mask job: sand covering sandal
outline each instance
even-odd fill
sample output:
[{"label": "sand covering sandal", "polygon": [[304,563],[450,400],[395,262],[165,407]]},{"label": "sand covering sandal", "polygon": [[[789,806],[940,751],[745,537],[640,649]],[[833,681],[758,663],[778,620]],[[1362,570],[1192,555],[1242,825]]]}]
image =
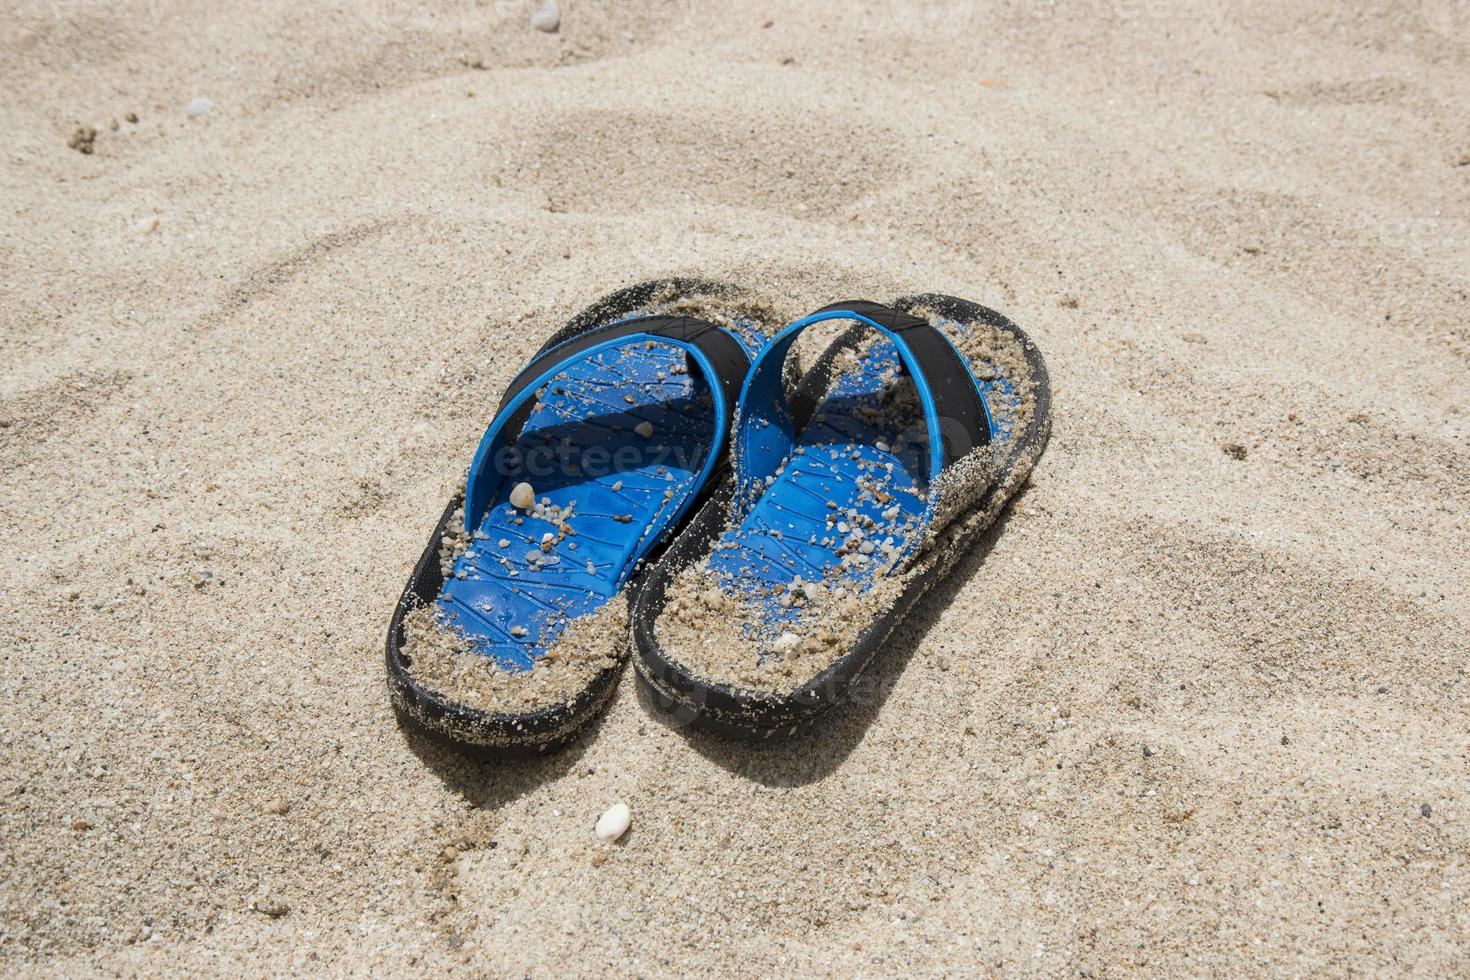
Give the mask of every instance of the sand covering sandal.
[{"label": "sand covering sandal", "polygon": [[[1024,481],[1050,435],[1050,394],[1044,362],[1032,341],[1003,315],[965,300],[933,294],[908,297],[888,306],[862,301],[833,304],[789,325],[759,354],[741,393],[732,443],[733,474],[649,571],[632,610],[637,672],[661,709],[720,733],[757,738],[801,729],[841,701],[903,615],[970,548]],[[798,336],[814,324],[836,319],[857,322],[826,350],[789,397],[781,382],[781,368]]]},{"label": "sand covering sandal", "polygon": [[[448,504],[394,611],[387,641],[388,682],[393,704],[408,724],[463,749],[482,754],[542,752],[569,740],[606,703],[627,653],[626,596],[641,564],[722,477],[730,418],[751,358],[767,338],[760,324],[731,305],[725,288],[688,280],[645,284],[607,298],[568,324],[514,378],[470,465],[465,491]],[[722,323],[676,314],[630,315],[654,308],[694,304],[696,297],[708,308],[728,311]]]}]

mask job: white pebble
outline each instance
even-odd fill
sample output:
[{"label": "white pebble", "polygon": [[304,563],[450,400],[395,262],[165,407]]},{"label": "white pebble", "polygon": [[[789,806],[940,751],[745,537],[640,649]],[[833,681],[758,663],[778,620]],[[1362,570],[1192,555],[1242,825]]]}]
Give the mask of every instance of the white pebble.
[{"label": "white pebble", "polygon": [[774,649],[779,652],[788,652],[794,649],[800,642],[800,637],[792,631],[785,631],[778,636],[773,645]]},{"label": "white pebble", "polygon": [[600,839],[606,841],[614,841],[621,837],[629,828],[631,820],[630,808],[625,803],[616,803],[605,811],[598,820],[595,827],[596,836]]},{"label": "white pebble", "polygon": [[555,534],[551,532],[547,532],[542,535],[541,543],[544,544],[553,543],[555,540]]},{"label": "white pebble", "polygon": [[879,439],[875,444],[875,448],[879,451],[885,453],[890,451],[890,447],[889,444]]},{"label": "white pebble", "polygon": [[513,626],[510,631],[511,635],[518,638],[526,636],[528,631],[523,627],[519,626]]},{"label": "white pebble", "polygon": [[553,33],[558,30],[561,16],[559,6],[556,0],[543,0],[541,6],[531,15],[530,23],[533,28],[544,33]]},{"label": "white pebble", "polygon": [[639,436],[646,439],[651,437],[653,433],[653,427],[651,422],[645,420],[637,424],[634,428],[635,433]]},{"label": "white pebble", "polygon": [[513,507],[523,510],[530,510],[535,504],[535,491],[529,483],[520,482],[511,490],[509,500]]},{"label": "white pebble", "polygon": [[588,561],[586,564],[586,570],[589,575],[596,575],[597,571],[596,564],[592,561]]},{"label": "white pebble", "polygon": [[864,540],[859,544],[858,549],[861,554],[866,555],[871,555],[875,549],[873,542],[868,540]]},{"label": "white pebble", "polygon": [[187,104],[184,110],[185,117],[194,118],[203,115],[209,111],[214,107],[214,103],[210,99],[201,96],[193,99]]},{"label": "white pebble", "polygon": [[498,546],[503,549],[509,547],[511,543],[509,539],[501,538],[498,542]]}]

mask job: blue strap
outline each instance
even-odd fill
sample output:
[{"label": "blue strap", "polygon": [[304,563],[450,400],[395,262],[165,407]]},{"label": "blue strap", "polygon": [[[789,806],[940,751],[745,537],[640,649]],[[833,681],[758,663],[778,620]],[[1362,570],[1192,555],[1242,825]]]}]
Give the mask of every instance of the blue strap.
[{"label": "blue strap", "polygon": [[923,408],[929,443],[929,476],[931,481],[969,452],[990,442],[990,425],[987,407],[968,365],[943,333],[922,319],[882,305],[864,301],[849,301],[828,306],[792,323],[773,338],[755,359],[739,398],[734,450],[737,507],[748,507],[763,492],[768,481],[795,447],[795,426],[782,381],[782,365],[796,339],[808,326],[829,320],[853,320],[873,328],[892,341],[913,380]]},{"label": "blue strap", "polygon": [[[514,444],[531,412],[538,392],[566,368],[616,348],[651,343],[668,344],[684,350],[700,368],[709,384],[715,413],[715,440],[694,486],[701,486],[722,456],[724,440],[728,432],[730,392],[700,336],[691,339],[662,332],[651,321],[665,318],[645,318],[652,330],[621,330],[594,343],[580,344],[560,357],[543,357],[532,363],[542,368],[539,374],[530,377],[523,372],[516,380],[508,397],[482,438],[470,467],[466,487],[464,516],[466,531],[472,533],[482,520],[486,509],[504,480],[507,467],[501,453]],[[683,508],[665,510],[656,526],[650,529],[645,539],[655,542],[666,524],[680,515]],[[714,332],[739,345],[719,328],[709,325]]]}]

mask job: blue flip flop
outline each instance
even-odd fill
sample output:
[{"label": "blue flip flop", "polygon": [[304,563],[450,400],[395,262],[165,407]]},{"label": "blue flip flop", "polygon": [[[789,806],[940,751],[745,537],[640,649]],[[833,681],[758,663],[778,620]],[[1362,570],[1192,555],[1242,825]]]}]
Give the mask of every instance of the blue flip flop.
[{"label": "blue flip flop", "polygon": [[[762,737],[802,728],[840,702],[907,609],[940,578],[991,523],[1042,454],[1050,428],[1050,396],[1045,366],[1035,344],[1004,316],[973,303],[934,294],[906,298],[890,306],[860,301],[833,304],[789,325],[757,356],[740,396],[733,442],[733,477],[679,536],[645,579],[632,614],[638,673],[662,709],[725,734]],[[741,620],[734,663],[714,662],[700,650],[713,646],[707,633],[683,650],[664,639],[678,634],[668,609],[671,582],[685,574],[701,599],[724,607],[723,621]],[[791,347],[806,329],[829,320],[855,320],[788,397],[780,373]]]},{"label": "blue flip flop", "polygon": [[[463,496],[450,502],[408,583],[390,624],[387,654],[389,688],[399,715],[416,728],[482,755],[544,751],[570,739],[608,699],[627,652],[626,633],[616,616],[597,618],[611,605],[622,602],[643,563],[721,479],[730,419],[752,357],[767,338],[759,322],[738,310],[727,287],[690,281],[645,284],[604,300],[558,334],[514,377],[472,460]],[[665,303],[698,295],[723,300],[730,313],[724,323],[648,311],[655,295]],[[560,685],[543,680],[560,669]]]}]

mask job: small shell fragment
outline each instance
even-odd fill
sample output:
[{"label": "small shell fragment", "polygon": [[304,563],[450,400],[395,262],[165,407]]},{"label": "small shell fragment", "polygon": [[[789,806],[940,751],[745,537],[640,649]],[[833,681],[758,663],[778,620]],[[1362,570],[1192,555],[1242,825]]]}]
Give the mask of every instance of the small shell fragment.
[{"label": "small shell fragment", "polygon": [[558,3],[554,0],[545,0],[530,17],[530,24],[535,30],[545,33],[556,33],[559,27],[561,14]]},{"label": "small shell fragment", "polygon": [[512,489],[509,499],[511,505],[521,510],[529,510],[535,506],[535,491],[529,483],[521,482]]},{"label": "small shell fragment", "polygon": [[629,828],[631,820],[630,808],[625,803],[616,803],[605,811],[598,820],[595,827],[596,836],[600,839],[606,841],[614,841],[621,837]]},{"label": "small shell fragment", "polygon": [[634,432],[639,436],[646,439],[653,435],[653,427],[651,422],[645,420],[637,424],[634,428]]}]

